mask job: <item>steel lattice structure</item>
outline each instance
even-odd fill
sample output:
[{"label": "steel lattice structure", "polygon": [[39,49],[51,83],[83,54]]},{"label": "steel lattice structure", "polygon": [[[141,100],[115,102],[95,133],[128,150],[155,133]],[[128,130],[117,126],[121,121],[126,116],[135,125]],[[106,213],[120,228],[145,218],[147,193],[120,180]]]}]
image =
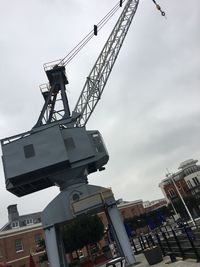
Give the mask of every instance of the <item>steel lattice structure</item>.
[{"label": "steel lattice structure", "polygon": [[80,126],[84,126],[87,122],[99,100],[101,96],[105,86],[113,67],[117,57],[126,35],[128,31],[138,6],[139,0],[128,0],[117,22],[110,35],[99,56],[87,79],[80,96],[75,107],[74,112],[81,114],[77,124]]},{"label": "steel lattice structure", "polygon": [[[65,128],[79,126],[85,126],[96,106],[102,94],[117,57],[135,14],[140,0],[128,0],[125,5],[121,14],[101,52],[87,79],[73,112],[70,115],[70,111],[67,98],[65,85],[69,83],[65,71],[65,63],[61,59],[44,64],[44,68],[46,72],[49,82],[48,84],[44,84],[40,86],[41,91],[44,98],[45,102],[37,122],[31,131],[30,131],[6,138],[1,140],[2,144],[9,143],[19,138],[19,139],[36,131],[40,131],[40,126],[43,129],[51,125],[58,124]],[[124,1],[120,1],[120,6],[121,6]]]}]

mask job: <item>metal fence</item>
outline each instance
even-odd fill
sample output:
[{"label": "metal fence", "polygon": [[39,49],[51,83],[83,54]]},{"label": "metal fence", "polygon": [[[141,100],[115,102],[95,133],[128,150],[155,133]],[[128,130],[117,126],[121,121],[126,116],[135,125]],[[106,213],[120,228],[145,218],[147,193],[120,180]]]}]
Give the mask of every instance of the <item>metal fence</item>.
[{"label": "metal fence", "polygon": [[170,256],[171,260],[175,261],[177,257],[181,257],[183,260],[187,258],[191,258],[196,259],[198,263],[200,260],[200,228],[196,225],[192,227],[187,224],[180,225],[168,225],[160,227],[154,230],[147,234],[142,234],[138,236],[131,239],[132,247],[136,255],[140,253],[147,249],[157,246],[159,246],[162,252],[163,256]]}]

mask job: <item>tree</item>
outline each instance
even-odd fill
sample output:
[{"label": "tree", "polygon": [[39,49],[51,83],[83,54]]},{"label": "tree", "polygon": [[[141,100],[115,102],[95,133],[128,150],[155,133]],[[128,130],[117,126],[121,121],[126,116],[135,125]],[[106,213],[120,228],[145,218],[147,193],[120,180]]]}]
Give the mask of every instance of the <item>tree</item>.
[{"label": "tree", "polygon": [[48,255],[47,257],[46,246],[45,241],[46,240],[42,239],[38,241],[37,247],[36,251],[39,252],[45,252],[40,256],[39,261],[41,263],[48,261]]},{"label": "tree", "polygon": [[[87,247],[88,253],[88,254],[92,260],[91,253],[89,247],[89,245],[95,244],[101,240],[103,236],[104,232],[104,226],[102,222],[98,216],[96,215],[93,216],[89,215],[82,215],[69,222],[68,222],[64,225],[63,226],[61,232],[62,230],[63,240],[66,254],[67,253],[71,253],[75,251],[82,249],[85,245]],[[46,249],[45,241],[43,239],[39,241],[38,247],[38,251],[45,251],[44,253],[41,257],[40,262],[43,262],[48,260],[47,256]],[[77,252],[77,256],[78,258],[78,254]]]},{"label": "tree", "polygon": [[85,246],[87,247],[88,253],[91,259],[91,253],[89,247],[89,245],[95,244],[101,240],[103,236],[104,232],[104,226],[102,222],[98,216],[96,215],[93,216],[89,215],[83,215],[78,217],[72,221],[63,226],[63,236],[65,249],[66,253],[70,253],[77,250],[81,249]]}]

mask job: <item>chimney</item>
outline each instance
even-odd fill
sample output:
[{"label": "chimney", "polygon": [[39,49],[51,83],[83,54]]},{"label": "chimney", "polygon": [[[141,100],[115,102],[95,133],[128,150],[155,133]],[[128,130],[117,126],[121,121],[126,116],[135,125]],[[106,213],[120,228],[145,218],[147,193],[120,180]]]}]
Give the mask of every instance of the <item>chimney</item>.
[{"label": "chimney", "polygon": [[8,211],[8,216],[9,222],[16,221],[18,221],[19,217],[18,209],[17,208],[17,204],[12,204],[14,205],[10,205],[7,207]]}]

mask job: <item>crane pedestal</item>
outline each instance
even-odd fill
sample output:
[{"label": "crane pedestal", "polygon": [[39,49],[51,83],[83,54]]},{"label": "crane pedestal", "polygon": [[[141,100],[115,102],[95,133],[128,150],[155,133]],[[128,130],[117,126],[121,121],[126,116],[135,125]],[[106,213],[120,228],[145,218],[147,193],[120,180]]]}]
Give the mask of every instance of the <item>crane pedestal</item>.
[{"label": "crane pedestal", "polygon": [[128,237],[121,217],[117,208],[115,199],[111,190],[103,187],[80,183],[68,187],[64,190],[53,200],[49,204],[42,213],[42,222],[45,233],[45,237],[48,259],[51,267],[65,267],[68,265],[66,260],[64,248],[60,229],[63,224],[73,219],[77,216],[86,213],[94,214],[98,212],[105,211],[109,223],[110,223],[112,230],[120,255],[121,256],[125,257],[127,266],[136,262]]}]

